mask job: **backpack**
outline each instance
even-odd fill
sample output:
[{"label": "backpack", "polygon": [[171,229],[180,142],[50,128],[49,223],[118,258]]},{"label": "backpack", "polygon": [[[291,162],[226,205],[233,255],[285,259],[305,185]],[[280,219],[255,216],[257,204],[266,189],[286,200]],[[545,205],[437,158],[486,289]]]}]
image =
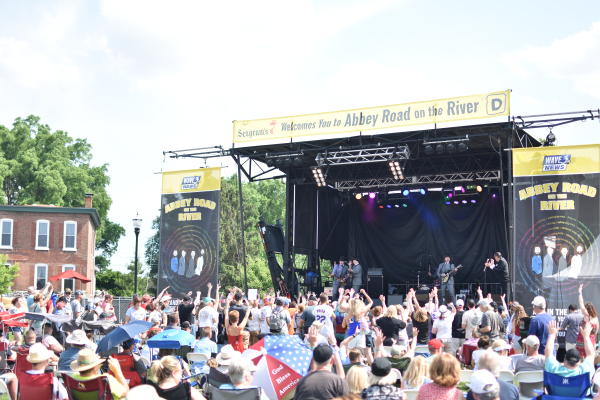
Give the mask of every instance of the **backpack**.
[{"label": "backpack", "polygon": [[284,325],[285,325],[285,322],[284,318],[282,314],[283,310],[283,308],[277,308],[279,309],[274,309],[270,317],[269,318],[269,328],[271,332],[277,332],[282,330]]}]

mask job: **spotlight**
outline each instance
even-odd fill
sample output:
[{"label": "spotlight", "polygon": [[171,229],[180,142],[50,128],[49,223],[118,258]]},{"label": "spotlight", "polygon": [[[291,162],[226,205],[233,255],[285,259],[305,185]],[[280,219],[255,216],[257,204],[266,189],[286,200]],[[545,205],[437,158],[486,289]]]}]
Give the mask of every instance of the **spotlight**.
[{"label": "spotlight", "polygon": [[476,191],[480,193],[480,191],[481,193],[483,189],[481,185],[480,187],[479,184],[476,188]]},{"label": "spotlight", "polygon": [[437,144],[435,148],[436,153],[439,155],[443,154],[445,149],[444,145],[442,144]]},{"label": "spotlight", "polygon": [[375,199],[376,195],[374,192],[370,192],[368,196],[369,196],[370,199]]},{"label": "spotlight", "polygon": [[324,174],[321,168],[319,167],[313,167],[312,169],[313,177],[318,187],[322,187],[326,186],[326,183]]},{"label": "spotlight", "polygon": [[464,152],[468,150],[468,145],[466,143],[462,142],[461,141],[458,145],[458,152]]},{"label": "spotlight", "polygon": [[421,195],[425,195],[426,193],[426,189],[422,188],[421,188],[419,192],[420,192]]},{"label": "spotlight", "polygon": [[399,161],[395,160],[390,160],[388,164],[393,176],[395,180],[400,180],[404,178],[403,171]]},{"label": "spotlight", "polygon": [[455,192],[458,192],[465,193],[466,190],[465,189],[463,186],[456,186],[454,189]]},{"label": "spotlight", "polygon": [[409,193],[410,193],[408,189],[404,189],[402,193],[405,197],[409,195]]},{"label": "spotlight", "polygon": [[462,200],[462,204],[467,204],[467,200]]},{"label": "spotlight", "polygon": [[381,209],[382,209],[385,207],[382,205],[377,206]]},{"label": "spotlight", "polygon": [[552,131],[550,130],[549,134],[546,136],[546,140],[544,144],[544,146],[552,146],[556,140],[556,138]]},{"label": "spotlight", "polygon": [[475,199],[471,199],[471,203],[473,204],[477,203],[477,200]]},{"label": "spotlight", "polygon": [[355,195],[355,199],[358,200],[360,200],[362,198],[362,194],[360,193],[356,193]]},{"label": "spotlight", "polygon": [[450,201],[446,201],[445,204],[447,205],[451,205],[451,202]]},{"label": "spotlight", "polygon": [[386,207],[386,208],[391,209],[392,207],[392,205],[391,204],[387,204]]},{"label": "spotlight", "polygon": [[399,208],[401,206],[399,204],[395,204],[394,206],[395,208]]},{"label": "spotlight", "polygon": [[429,145],[425,145],[424,150],[425,154],[428,155],[432,155],[434,153],[434,149],[433,146]]},{"label": "spotlight", "polygon": [[448,198],[451,198],[455,195],[451,192],[449,193],[448,194]]},{"label": "spotlight", "polygon": [[407,208],[409,206],[405,203],[403,204],[402,205],[403,208]]},{"label": "spotlight", "polygon": [[460,204],[459,201],[455,200],[453,203],[456,205]]},{"label": "spotlight", "polygon": [[448,143],[446,147],[446,151],[450,154],[454,153],[456,150],[456,145],[453,143]]},{"label": "spotlight", "polygon": [[492,196],[493,200],[494,199],[497,197],[496,193],[493,193]]}]

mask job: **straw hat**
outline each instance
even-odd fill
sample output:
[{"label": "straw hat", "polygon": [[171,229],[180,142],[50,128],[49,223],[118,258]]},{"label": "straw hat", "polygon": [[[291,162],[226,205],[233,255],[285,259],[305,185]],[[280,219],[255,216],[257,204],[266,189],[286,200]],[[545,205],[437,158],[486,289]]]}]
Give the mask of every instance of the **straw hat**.
[{"label": "straw hat", "polygon": [[54,353],[48,349],[41,343],[34,343],[29,349],[29,353],[26,358],[27,361],[33,364],[40,363],[48,360],[54,356]]},{"label": "straw hat", "polygon": [[86,335],[85,331],[84,331],[80,329],[76,329],[78,330],[73,330],[73,332],[67,337],[66,342],[67,343],[77,345],[85,345],[89,344],[89,340]]},{"label": "straw hat", "polygon": [[221,352],[217,355],[216,360],[219,365],[228,365],[234,360],[240,357],[241,353],[233,349],[234,348],[230,345],[225,345],[221,350]]},{"label": "straw hat", "polygon": [[96,353],[89,349],[83,349],[78,352],[76,360],[72,361],[70,364],[71,369],[76,372],[86,371],[93,368],[98,365],[102,364],[106,360],[99,357]]}]

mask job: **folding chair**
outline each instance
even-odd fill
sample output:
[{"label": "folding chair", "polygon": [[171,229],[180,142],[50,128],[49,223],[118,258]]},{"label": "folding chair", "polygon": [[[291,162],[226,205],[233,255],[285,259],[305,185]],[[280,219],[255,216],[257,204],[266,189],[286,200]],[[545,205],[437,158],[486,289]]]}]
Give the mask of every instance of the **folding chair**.
[{"label": "folding chair", "polygon": [[417,345],[415,348],[415,355],[422,355],[425,357],[429,357],[430,355],[428,345]]},{"label": "folding chair", "polygon": [[191,352],[187,354],[187,359],[189,363],[191,373],[196,374],[200,373],[203,368],[208,360],[209,356],[203,353],[197,353]]},{"label": "folding chair", "polygon": [[231,380],[230,380],[229,376],[221,372],[215,368],[210,368],[209,373],[207,378],[208,382],[208,384],[218,388],[219,387],[223,384],[231,384]]},{"label": "folding chair", "polygon": [[515,376],[513,372],[509,370],[501,370],[499,373],[499,379],[505,382],[513,384],[512,383],[514,382],[514,378]]},{"label": "folding chair", "polygon": [[106,376],[102,376],[89,380],[82,381],[75,379],[63,372],[62,378],[70,400],[114,400],[110,389],[108,380]]},{"label": "folding chair", "polygon": [[124,376],[128,383],[129,389],[139,385],[143,383],[141,377],[137,371],[135,367],[135,360],[133,355],[124,355],[114,354],[110,356],[115,358],[119,363]]},{"label": "folding chair", "polygon": [[406,396],[406,400],[416,400],[419,392],[419,389],[405,389],[403,391]]},{"label": "folding chair", "polygon": [[520,399],[523,400],[528,400],[538,396],[542,393],[544,384],[544,371],[540,370],[538,371],[524,371],[520,372],[515,375],[515,381],[519,389]]},{"label": "folding chair", "polygon": [[211,385],[208,385],[207,396],[208,394],[208,400],[260,400],[261,394],[261,388],[236,389],[220,389],[215,387]]},{"label": "folding chair", "polygon": [[11,370],[9,366],[8,365],[8,351],[9,347],[7,342],[1,341],[0,342],[0,372],[9,371]]},{"label": "folding chair", "polygon": [[46,373],[33,375],[31,374],[25,373],[18,377],[19,389],[19,400],[30,400],[53,399],[53,390],[55,389],[53,385],[54,381],[54,377],[53,373]]},{"label": "folding chair", "polygon": [[465,369],[461,369],[460,374],[460,380],[461,382],[470,383],[471,377],[474,371],[472,370]]},{"label": "folding chair", "polygon": [[8,388],[3,380],[0,380],[0,400],[17,400],[15,399],[11,399],[11,397]]},{"label": "folding chair", "polygon": [[15,366],[14,367],[14,372],[17,376],[18,379],[21,379],[22,375],[27,371],[32,369],[31,363],[27,361],[28,352],[25,352],[24,349],[17,350]]},{"label": "folding chair", "polygon": [[584,398],[589,395],[589,391],[591,384],[590,375],[587,373],[575,376],[566,377],[544,371],[543,382],[547,395],[542,396],[545,399],[572,398]]}]

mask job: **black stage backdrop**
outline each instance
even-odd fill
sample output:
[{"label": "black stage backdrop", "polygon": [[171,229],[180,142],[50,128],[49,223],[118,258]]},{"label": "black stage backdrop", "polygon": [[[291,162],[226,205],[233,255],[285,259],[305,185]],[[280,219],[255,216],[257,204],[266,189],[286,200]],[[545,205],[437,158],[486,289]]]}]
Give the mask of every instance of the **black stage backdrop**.
[{"label": "black stage backdrop", "polygon": [[461,283],[484,282],[483,263],[496,251],[507,253],[507,240],[501,196],[493,198],[487,193],[481,195],[477,204],[445,205],[440,193],[431,193],[424,196],[412,194],[408,207],[378,209],[375,200],[365,198],[351,201],[342,207],[320,252],[322,258],[334,260],[341,256],[356,256],[365,268],[383,268],[385,277],[387,283],[413,283],[417,281],[417,271],[422,263],[421,281],[427,281],[427,258],[433,258],[432,273],[445,255],[450,255],[456,265],[461,264],[465,267],[458,272],[454,282]]}]

